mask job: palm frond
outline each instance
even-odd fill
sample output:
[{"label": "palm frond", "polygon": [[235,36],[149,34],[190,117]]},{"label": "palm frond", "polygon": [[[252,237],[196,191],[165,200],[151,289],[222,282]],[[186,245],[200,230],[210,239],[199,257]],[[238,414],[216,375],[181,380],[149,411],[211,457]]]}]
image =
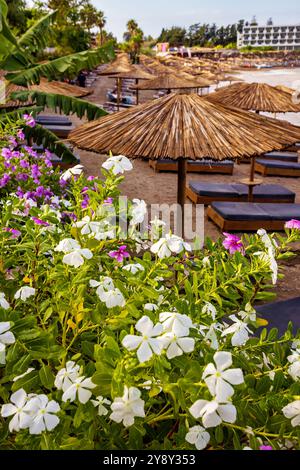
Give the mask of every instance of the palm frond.
[{"label": "palm frond", "polygon": [[36,91],[20,91],[10,94],[13,100],[29,102],[29,97],[37,106],[41,106],[43,108],[49,108],[56,112],[59,111],[67,115],[76,114],[79,118],[86,117],[90,121],[98,118],[107,115],[107,112],[101,108],[87,101],[81,99],[59,94],[55,94]]},{"label": "palm frond", "polygon": [[0,0],[0,43],[1,41],[1,36],[12,44],[16,46],[18,46],[17,40],[16,38],[11,31],[7,22],[7,17],[8,7],[5,1],[6,0]]},{"label": "palm frond", "polygon": [[43,107],[31,106],[27,107],[24,107],[16,109],[12,111],[4,108],[0,108],[0,120],[1,122],[14,121],[23,116],[23,114],[30,114],[34,116],[34,117],[42,111],[43,111]]},{"label": "palm frond", "polygon": [[28,140],[33,140],[36,144],[41,145],[46,148],[59,157],[60,157],[63,162],[68,163],[76,163],[77,159],[70,149],[70,148],[58,140],[57,136],[47,129],[36,123],[35,127],[25,127],[24,130],[25,135]]},{"label": "palm frond", "polygon": [[32,84],[38,84],[42,76],[52,80],[67,76],[72,77],[76,76],[80,70],[87,69],[92,69],[102,63],[106,63],[110,61],[114,58],[114,48],[111,42],[102,47],[68,55],[30,68],[26,70],[12,74],[7,74],[6,79],[15,84],[24,86]]},{"label": "palm frond", "polygon": [[47,42],[51,34],[51,30],[50,26],[54,21],[58,11],[54,11],[44,16],[32,25],[25,34],[18,39],[18,43],[19,47],[24,48],[32,52],[43,49],[47,46]]}]

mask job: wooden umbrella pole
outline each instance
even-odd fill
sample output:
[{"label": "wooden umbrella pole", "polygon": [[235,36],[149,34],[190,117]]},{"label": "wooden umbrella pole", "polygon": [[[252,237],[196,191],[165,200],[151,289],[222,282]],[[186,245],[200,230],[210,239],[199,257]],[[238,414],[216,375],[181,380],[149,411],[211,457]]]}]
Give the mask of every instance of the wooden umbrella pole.
[{"label": "wooden umbrella pole", "polygon": [[[136,89],[136,105],[140,104],[139,103],[139,91],[137,87]],[[138,85],[138,79],[136,79],[136,85]]]},{"label": "wooden umbrella pole", "polygon": [[119,77],[118,79],[117,77],[117,109],[119,112],[120,106],[120,82],[121,82]]},{"label": "wooden umbrella pole", "polygon": [[177,198],[177,202],[179,207],[180,205],[180,210],[178,206],[178,210],[180,217],[177,217],[178,222],[178,232],[180,235],[180,231],[184,239],[184,212],[186,185],[186,159],[182,158],[178,158],[178,179]]},{"label": "wooden umbrella pole", "polygon": [[256,157],[254,155],[251,160],[250,176],[250,185],[249,183],[248,190],[248,202],[253,202],[253,195],[254,185],[252,183],[254,182],[255,170],[255,161]]}]

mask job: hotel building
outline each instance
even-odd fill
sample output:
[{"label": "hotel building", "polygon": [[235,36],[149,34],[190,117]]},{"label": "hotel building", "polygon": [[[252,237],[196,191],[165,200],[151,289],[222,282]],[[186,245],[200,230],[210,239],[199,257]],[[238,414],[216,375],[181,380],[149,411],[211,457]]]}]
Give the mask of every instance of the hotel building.
[{"label": "hotel building", "polygon": [[290,25],[276,26],[271,24],[269,25],[262,26],[255,24],[249,24],[245,23],[242,33],[238,33],[237,47],[240,48],[248,46],[257,47],[270,46],[279,50],[293,50],[300,49],[300,24],[296,25]]}]

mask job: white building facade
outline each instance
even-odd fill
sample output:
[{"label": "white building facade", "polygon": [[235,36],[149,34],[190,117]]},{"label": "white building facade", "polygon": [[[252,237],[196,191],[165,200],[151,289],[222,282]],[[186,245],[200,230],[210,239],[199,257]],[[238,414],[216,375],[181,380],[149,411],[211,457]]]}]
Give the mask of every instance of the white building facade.
[{"label": "white building facade", "polygon": [[280,26],[270,25],[262,26],[245,24],[242,33],[238,33],[237,47],[240,48],[249,46],[256,47],[270,46],[279,50],[300,50],[300,24],[296,25],[290,25]]}]

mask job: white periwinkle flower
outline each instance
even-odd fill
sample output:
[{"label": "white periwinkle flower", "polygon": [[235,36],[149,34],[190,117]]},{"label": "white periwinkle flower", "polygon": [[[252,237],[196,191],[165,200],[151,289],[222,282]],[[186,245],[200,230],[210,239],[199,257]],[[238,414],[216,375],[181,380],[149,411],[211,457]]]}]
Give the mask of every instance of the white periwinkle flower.
[{"label": "white periwinkle flower", "polygon": [[150,311],[154,311],[158,309],[159,308],[156,304],[152,303],[147,303],[144,305],[144,309]]},{"label": "white periwinkle flower", "polygon": [[216,364],[210,363],[205,367],[202,376],[211,394],[220,402],[226,402],[234,393],[234,388],[230,385],[237,385],[244,382],[243,373],[241,369],[237,368],[229,369],[232,364],[232,356],[230,352],[220,351],[215,353],[213,357]]},{"label": "white periwinkle flower", "polygon": [[97,396],[95,400],[91,400],[92,404],[96,407],[98,407],[98,415],[101,416],[106,416],[108,413],[108,409],[103,405],[111,405],[111,401],[107,399],[102,396]]},{"label": "white periwinkle flower", "polygon": [[260,236],[263,243],[267,249],[269,254],[269,255],[274,257],[276,252],[276,249],[278,246],[277,242],[268,235],[265,229],[259,229],[256,233]]},{"label": "white periwinkle flower", "polygon": [[22,299],[20,300],[25,301],[30,297],[35,295],[35,288],[34,288],[27,286],[23,286],[15,293],[14,298],[17,299]]},{"label": "white periwinkle flower", "polygon": [[256,312],[254,308],[252,307],[250,303],[247,303],[244,310],[237,313],[242,318],[242,320],[246,322],[246,323],[252,321],[250,322],[255,322],[256,320]]},{"label": "white periwinkle flower", "polygon": [[201,399],[195,402],[190,408],[189,410],[191,414],[195,419],[202,418],[202,423],[205,428],[215,427],[222,423],[222,421],[229,423],[234,423],[236,419],[236,410],[235,406],[229,403],[220,404],[217,400],[209,401]]},{"label": "white periwinkle flower", "polygon": [[91,220],[89,216],[86,216],[80,221],[75,222],[73,226],[79,228],[81,228],[81,234],[84,235],[94,234],[98,232],[101,226],[101,223],[96,221]]},{"label": "white periwinkle flower", "polygon": [[0,364],[5,364],[6,350],[6,345],[12,344],[15,343],[15,338],[14,334],[10,331],[11,323],[9,322],[0,322]]},{"label": "white periwinkle flower", "polygon": [[92,252],[89,249],[81,248],[80,244],[75,240],[71,238],[68,238],[61,240],[54,250],[58,252],[63,252],[65,254],[62,260],[66,265],[72,266],[76,268],[84,264],[85,259],[91,259],[93,256]]},{"label": "white periwinkle flower", "polygon": [[228,327],[222,332],[222,336],[225,336],[229,334],[232,334],[231,342],[232,346],[240,346],[245,344],[249,338],[249,333],[253,332],[248,328],[247,323],[246,323],[239,319],[234,315],[231,315],[228,317],[232,320],[233,324]]},{"label": "white periwinkle flower", "polygon": [[80,248],[64,255],[62,260],[64,264],[77,268],[82,265],[84,264],[85,259],[90,259],[93,257],[93,253],[88,249],[82,249]]},{"label": "white periwinkle flower", "polygon": [[205,303],[202,309],[202,313],[205,314],[209,314],[212,318],[214,321],[217,315],[217,311],[215,307],[209,302],[205,302]]},{"label": "white periwinkle flower", "polygon": [[0,293],[0,307],[6,310],[10,308],[10,306],[8,302],[5,297],[5,293],[1,292]]},{"label": "white periwinkle flower", "polygon": [[176,334],[173,332],[169,332],[162,335],[161,338],[163,340],[164,346],[166,350],[167,359],[171,359],[175,357],[183,355],[183,353],[189,353],[193,351],[195,346],[195,342],[194,338],[190,338],[185,335],[187,334]]},{"label": "white periwinkle flower", "polygon": [[[288,360],[291,364],[288,369],[288,372],[294,380],[296,380],[300,379],[300,349],[296,349],[298,350],[292,350],[292,354],[287,357]],[[0,343],[1,341],[1,336],[0,338]]]},{"label": "white periwinkle flower", "polygon": [[278,273],[278,265],[276,260],[272,253],[269,250],[269,253],[263,252],[255,252],[254,254],[255,256],[259,256],[262,262],[267,264],[268,265],[271,272],[272,282],[275,285],[277,283]]},{"label": "white periwinkle flower", "polygon": [[80,244],[75,239],[71,238],[66,238],[62,240],[61,240],[57,246],[55,247],[54,251],[66,253],[68,253],[81,248]]},{"label": "white periwinkle flower", "polygon": [[77,176],[82,174],[84,166],[80,164],[77,165],[67,170],[61,175],[61,179],[65,180],[65,181],[69,180],[72,176]]},{"label": "white periwinkle flower", "polygon": [[162,325],[158,322],[154,327],[152,320],[147,316],[143,316],[136,324],[135,329],[142,334],[140,335],[127,335],[123,338],[122,345],[130,351],[137,350],[137,356],[140,363],[146,362],[151,358],[153,354],[161,354],[163,347],[163,342],[160,337],[158,338],[156,337],[162,333],[163,329]]},{"label": "white periwinkle flower", "polygon": [[123,307],[126,303],[125,299],[123,295],[119,289],[114,287],[114,284],[112,279],[108,277],[103,277],[100,282],[95,280],[90,280],[89,284],[92,287],[97,287],[96,293],[101,301],[105,303],[107,308],[113,308],[118,306]]},{"label": "white periwinkle flower", "polygon": [[36,396],[35,402],[35,406],[34,415],[30,424],[29,429],[30,434],[41,434],[44,430],[51,431],[58,425],[60,420],[56,415],[60,410],[60,406],[57,402],[53,400],[49,401],[48,396],[41,394]]},{"label": "white periwinkle flower", "polygon": [[210,440],[210,435],[203,427],[199,425],[194,425],[196,426],[191,427],[185,437],[185,440],[189,443],[195,446],[197,450],[202,450],[206,447]]},{"label": "white periwinkle flower", "polygon": [[118,156],[113,156],[108,158],[102,165],[103,168],[107,170],[112,170],[112,171],[114,175],[123,174],[125,171],[129,171],[133,169],[132,163],[130,161],[127,157],[120,155]]},{"label": "white periwinkle flower", "polygon": [[187,243],[180,237],[168,233],[165,237],[161,238],[155,243],[150,248],[151,252],[155,254],[160,258],[170,257],[172,253],[178,254],[183,251],[191,251],[191,246]]},{"label": "white periwinkle flower", "polygon": [[31,424],[32,420],[32,415],[36,408],[36,399],[34,398],[29,399],[24,389],[19,389],[18,391],[12,394],[10,399],[11,403],[2,405],[1,412],[1,416],[4,418],[8,417],[13,416],[9,424],[9,428],[10,432],[16,431],[17,432],[21,429],[25,429]]},{"label": "white periwinkle flower", "polygon": [[300,426],[300,400],[296,400],[285,406],[282,410],[283,413],[286,418],[291,419],[291,424],[293,427]]},{"label": "white periwinkle flower", "polygon": [[147,206],[144,200],[137,199],[133,199],[133,204],[130,210],[131,219],[130,221],[130,225],[135,225],[143,223],[145,216],[147,213]]},{"label": "white periwinkle flower", "polygon": [[135,263],[124,265],[122,269],[131,273],[134,274],[138,273],[139,271],[143,272],[144,271],[144,267],[139,263]]},{"label": "white periwinkle flower", "polygon": [[141,392],[135,387],[130,387],[124,386],[124,393],[122,397],[117,397],[114,401],[111,406],[112,412],[110,416],[110,419],[118,423],[123,422],[124,427],[129,427],[133,425],[135,417],[145,417],[144,406],[144,402],[141,398]]},{"label": "white periwinkle flower", "polygon": [[65,391],[70,387],[79,376],[80,366],[78,365],[73,361],[69,361],[66,363],[66,367],[59,370],[56,376],[54,384],[55,385],[57,389]]},{"label": "white periwinkle flower", "polygon": [[77,396],[80,403],[85,404],[91,398],[92,394],[91,389],[95,388],[96,386],[90,378],[86,378],[85,376],[81,376],[76,378],[70,386],[63,394],[62,399],[65,402],[69,400],[72,402],[75,401],[76,397]]},{"label": "white periwinkle flower", "polygon": [[187,315],[178,313],[179,312],[175,311],[171,312],[160,312],[159,319],[163,326],[164,332],[172,332],[176,335],[184,336],[189,334],[189,330],[194,326],[191,319]]},{"label": "white periwinkle flower", "polygon": [[158,239],[160,235],[161,232],[166,225],[166,223],[162,220],[157,218],[157,216],[156,215],[154,219],[150,221],[151,229],[151,235],[153,239]]}]

